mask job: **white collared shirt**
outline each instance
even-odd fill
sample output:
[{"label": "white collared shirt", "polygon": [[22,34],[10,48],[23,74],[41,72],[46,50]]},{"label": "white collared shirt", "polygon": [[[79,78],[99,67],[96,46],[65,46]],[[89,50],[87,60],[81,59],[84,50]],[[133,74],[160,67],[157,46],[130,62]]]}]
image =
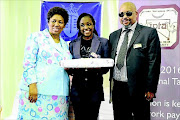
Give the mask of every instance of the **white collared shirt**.
[{"label": "white collared shirt", "polygon": [[[125,33],[124,29],[125,31],[125,27],[122,28],[121,36],[120,36],[117,48],[115,60],[115,65],[113,74],[113,78],[118,81],[128,82],[126,81],[128,81],[127,74],[126,61],[126,57],[127,53],[125,56],[124,65],[121,69],[120,71],[116,66],[117,60],[121,46],[123,42],[126,31]],[[129,33],[128,34],[128,48],[130,43],[130,42],[134,33],[137,23],[137,21],[128,29],[131,29]]]}]

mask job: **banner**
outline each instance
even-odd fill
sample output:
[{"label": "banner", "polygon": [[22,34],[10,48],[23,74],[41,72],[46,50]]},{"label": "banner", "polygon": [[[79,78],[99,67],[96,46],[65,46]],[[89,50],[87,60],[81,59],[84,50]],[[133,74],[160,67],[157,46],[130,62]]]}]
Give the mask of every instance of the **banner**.
[{"label": "banner", "polygon": [[[150,104],[151,106],[151,120],[180,120],[180,41],[180,4],[179,0],[165,0],[161,1],[155,0],[134,0],[132,1],[135,5],[138,12],[138,23],[149,27],[156,28],[157,31],[160,39],[161,47],[161,70],[158,87],[157,90],[156,97],[152,103]],[[120,7],[124,2],[130,2],[127,0],[119,0],[120,4],[119,3]],[[121,27],[120,23],[118,27]]]},{"label": "banner", "polygon": [[49,10],[53,7],[59,7],[63,8],[67,10],[69,15],[69,20],[61,34],[62,38],[66,41],[70,41],[75,39],[78,36],[77,21],[78,18],[81,13],[87,13],[91,14],[94,18],[96,23],[95,28],[97,31],[99,36],[100,36],[101,20],[101,6],[100,2],[94,2],[90,3],[89,1],[88,3],[82,2],[84,3],[76,2],[46,2],[44,1],[41,6],[41,25],[40,29],[41,31],[48,27],[47,14]]},{"label": "banner", "polygon": [[180,24],[180,9],[176,4],[172,4],[170,5],[159,5],[145,6],[141,6],[138,10],[139,15],[138,20],[139,24],[140,24],[154,28],[156,28],[160,39],[162,56],[161,63],[161,71],[157,93],[156,96],[158,97],[150,104],[151,106],[151,120],[180,120],[180,55],[179,34],[180,28],[179,30]]}]

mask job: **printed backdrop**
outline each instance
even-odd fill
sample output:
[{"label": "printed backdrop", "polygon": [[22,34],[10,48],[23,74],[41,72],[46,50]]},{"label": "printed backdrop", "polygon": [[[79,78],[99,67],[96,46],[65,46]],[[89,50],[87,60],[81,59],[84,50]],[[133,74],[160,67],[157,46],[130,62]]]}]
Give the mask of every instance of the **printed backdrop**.
[{"label": "printed backdrop", "polygon": [[[156,1],[150,0],[133,0],[131,1],[135,4],[138,11],[138,20],[139,24],[142,24],[147,26],[152,27],[157,29],[161,44],[161,49],[162,47],[161,54],[162,52],[161,61],[161,72],[156,97],[152,103],[151,104],[151,120],[180,120],[180,46],[179,42],[180,28],[179,30],[180,24],[180,4],[179,0],[165,0],[167,1],[161,0]],[[127,0],[119,0],[120,4],[120,5],[125,2],[127,2]]]},{"label": "printed backdrop", "polygon": [[152,120],[180,120],[180,72],[179,55],[180,57],[179,50],[179,39],[180,11],[179,7],[175,4],[171,5],[167,5],[145,6],[141,6],[138,11],[139,11],[139,23],[147,26],[152,27],[157,29],[161,44],[162,52],[161,74],[160,76],[158,90],[157,94],[157,98],[151,103],[151,114]]},{"label": "printed backdrop", "polygon": [[95,29],[97,30],[99,36],[100,36],[101,20],[101,6],[100,2],[92,2],[94,3],[87,2],[89,3],[82,2],[84,3],[76,2],[43,2],[41,6],[41,26],[40,30],[45,30],[43,29],[48,28],[47,17],[47,12],[53,7],[61,7],[67,10],[69,15],[69,20],[66,26],[62,32],[61,35],[64,39],[66,41],[70,41],[76,38],[77,38],[78,34],[77,24],[77,20],[80,14],[83,13],[87,13],[91,14],[94,18],[96,23]]}]

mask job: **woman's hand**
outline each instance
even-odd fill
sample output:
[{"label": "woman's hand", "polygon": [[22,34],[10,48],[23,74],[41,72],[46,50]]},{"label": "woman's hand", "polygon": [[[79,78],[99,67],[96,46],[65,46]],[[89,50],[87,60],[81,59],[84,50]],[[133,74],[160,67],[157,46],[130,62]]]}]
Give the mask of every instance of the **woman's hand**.
[{"label": "woman's hand", "polygon": [[29,85],[29,95],[28,99],[31,103],[35,103],[37,100],[37,98],[38,92],[36,83],[33,83]]}]

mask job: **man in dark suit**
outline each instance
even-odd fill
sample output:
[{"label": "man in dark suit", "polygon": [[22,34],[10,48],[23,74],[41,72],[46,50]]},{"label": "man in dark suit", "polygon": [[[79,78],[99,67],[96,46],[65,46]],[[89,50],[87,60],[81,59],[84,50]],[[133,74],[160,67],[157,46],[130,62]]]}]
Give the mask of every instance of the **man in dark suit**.
[{"label": "man in dark suit", "polygon": [[114,67],[110,70],[110,79],[113,83],[112,88],[112,98],[114,114],[114,120],[150,120],[150,102],[155,96],[157,89],[160,71],[161,55],[161,51],[159,38],[156,29],[144,26],[138,24],[136,20],[138,13],[134,4],[130,2],[126,2],[121,5],[119,13],[120,21],[123,26],[122,28],[110,34],[109,41],[110,39],[111,58],[114,59],[115,63]]}]

